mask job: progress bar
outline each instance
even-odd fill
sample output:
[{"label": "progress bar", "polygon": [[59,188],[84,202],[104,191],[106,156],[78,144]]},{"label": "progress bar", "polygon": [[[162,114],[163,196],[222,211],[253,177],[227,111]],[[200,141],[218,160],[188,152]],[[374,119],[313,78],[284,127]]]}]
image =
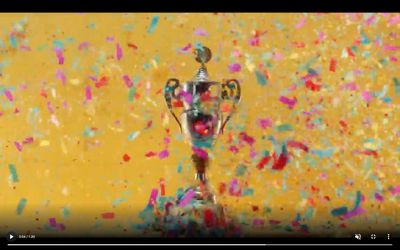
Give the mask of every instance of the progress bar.
[{"label": "progress bar", "polygon": [[13,244],[11,243],[7,246],[393,246],[393,244],[88,244],[79,243],[77,244],[55,244],[51,243],[47,244],[45,243],[31,244],[33,243],[27,244]]}]

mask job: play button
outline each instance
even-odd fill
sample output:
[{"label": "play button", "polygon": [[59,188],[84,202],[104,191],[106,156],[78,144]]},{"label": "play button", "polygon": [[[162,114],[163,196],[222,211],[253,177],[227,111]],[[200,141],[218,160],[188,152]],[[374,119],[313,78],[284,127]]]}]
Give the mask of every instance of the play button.
[{"label": "play button", "polygon": [[13,232],[9,232],[7,235],[7,240],[11,242],[15,241],[16,239],[17,238],[15,233]]}]

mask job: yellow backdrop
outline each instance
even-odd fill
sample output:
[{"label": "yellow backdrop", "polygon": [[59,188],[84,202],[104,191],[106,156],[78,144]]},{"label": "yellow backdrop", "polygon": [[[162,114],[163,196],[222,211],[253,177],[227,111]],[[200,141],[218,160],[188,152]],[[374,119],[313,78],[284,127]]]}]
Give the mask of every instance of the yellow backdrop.
[{"label": "yellow backdrop", "polygon": [[[0,232],[67,235],[77,232],[87,235],[98,235],[109,232],[120,235],[132,235],[135,231],[135,225],[142,222],[138,215],[146,206],[152,189],[160,188],[159,179],[165,178],[165,195],[174,196],[178,188],[186,186],[194,175],[190,165],[190,147],[183,141],[177,125],[168,112],[162,92],[166,79],[175,77],[183,81],[192,79],[199,65],[193,59],[193,49],[202,44],[213,50],[213,58],[208,64],[210,79],[218,81],[228,78],[237,78],[242,86],[242,100],[240,108],[215,146],[209,176],[216,191],[220,190],[219,201],[227,206],[230,215],[236,217],[251,230],[266,234],[282,233],[301,234],[303,230],[313,233],[345,234],[363,230],[399,231],[400,156],[400,119],[399,14],[245,14],[214,13],[202,14],[143,14],[0,14]],[[288,159],[280,169],[273,169],[284,147],[287,151]],[[236,178],[239,195],[228,190]]]}]

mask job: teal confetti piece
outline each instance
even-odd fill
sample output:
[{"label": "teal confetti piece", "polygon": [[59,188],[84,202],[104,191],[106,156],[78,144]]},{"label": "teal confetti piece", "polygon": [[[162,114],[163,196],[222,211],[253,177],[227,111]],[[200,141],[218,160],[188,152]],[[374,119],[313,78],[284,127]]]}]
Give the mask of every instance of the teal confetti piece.
[{"label": "teal confetti piece", "polygon": [[358,208],[361,202],[362,195],[360,191],[357,191],[355,202],[355,204],[354,209]]},{"label": "teal confetti piece", "polygon": [[68,207],[64,207],[62,210],[62,213],[64,218],[68,218],[70,215],[70,211]]},{"label": "teal confetti piece", "polygon": [[149,26],[148,33],[151,34],[152,34],[158,23],[159,19],[159,17],[158,16],[154,16],[151,21],[150,28]]},{"label": "teal confetti piece", "polygon": [[317,165],[317,161],[313,158],[310,156],[308,155],[304,157],[305,160],[309,166],[315,168]]},{"label": "teal confetti piece", "polygon": [[243,193],[242,191],[242,196],[253,196],[254,194],[254,190],[251,188],[244,188]]},{"label": "teal confetti piece", "polygon": [[16,211],[18,215],[21,215],[27,203],[27,200],[25,198],[21,198],[18,204]]},{"label": "teal confetti piece", "polygon": [[277,126],[276,129],[278,132],[291,131],[293,130],[292,126],[289,124],[284,124]]},{"label": "teal confetti piece", "polygon": [[236,171],[236,176],[243,176],[246,172],[247,169],[246,166],[242,165],[239,165],[239,167],[238,165],[236,169],[235,173]]},{"label": "teal confetti piece", "polygon": [[13,35],[11,35],[10,38],[10,43],[13,49],[14,47],[14,49],[17,48],[17,41],[15,36]]},{"label": "teal confetti piece", "polygon": [[95,132],[90,128],[87,127],[87,129],[86,127],[83,134],[85,138],[86,137],[91,138],[95,136]]},{"label": "teal confetti piece", "polygon": [[12,164],[9,164],[9,169],[11,176],[11,180],[14,182],[18,182],[19,180],[17,173],[16,167]]},{"label": "teal confetti piece", "polygon": [[267,83],[267,79],[265,77],[260,71],[256,70],[255,74],[256,73],[257,82],[262,86],[265,86]]},{"label": "teal confetti piece", "polygon": [[371,42],[369,38],[368,38],[364,32],[361,32],[362,38],[361,40],[361,44],[366,45],[370,44]]},{"label": "teal confetti piece", "polygon": [[311,150],[311,153],[317,155],[321,158],[330,157],[333,155],[336,150],[335,148],[328,148],[330,149],[319,150],[315,149]]},{"label": "teal confetti piece", "polygon": [[348,209],[346,206],[345,206],[331,210],[331,211],[332,216],[336,216],[334,217],[338,216],[343,215],[347,213]]},{"label": "teal confetti piece", "polygon": [[128,140],[131,141],[132,141],[138,137],[140,133],[140,131],[136,131],[131,133],[128,135]]},{"label": "teal confetti piece", "polygon": [[313,215],[313,210],[314,212],[313,207],[311,207],[309,206],[306,211],[304,218],[307,219],[311,219]]},{"label": "teal confetti piece", "polygon": [[64,49],[64,45],[62,41],[58,40],[54,40],[53,43],[53,47],[55,48]]},{"label": "teal confetti piece", "polygon": [[182,173],[182,168],[183,170],[182,164],[180,163],[177,168],[177,172],[180,173]]},{"label": "teal confetti piece", "polygon": [[117,206],[122,203],[128,201],[127,198],[117,198],[119,199],[115,199],[112,203],[113,206]]},{"label": "teal confetti piece", "polygon": [[400,96],[400,83],[398,79],[397,78],[393,78],[394,87],[396,96]]}]

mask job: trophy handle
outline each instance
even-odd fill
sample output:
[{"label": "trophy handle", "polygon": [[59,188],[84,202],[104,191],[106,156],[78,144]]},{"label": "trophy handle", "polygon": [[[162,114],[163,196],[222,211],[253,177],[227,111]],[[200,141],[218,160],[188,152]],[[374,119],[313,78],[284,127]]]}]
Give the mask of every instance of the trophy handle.
[{"label": "trophy handle", "polygon": [[164,96],[169,110],[177,122],[180,128],[180,129],[182,133],[182,127],[181,123],[175,114],[173,110],[172,103],[172,99],[178,99],[180,98],[176,96],[175,91],[179,86],[180,88],[179,80],[174,78],[172,78],[167,80],[164,90]]},{"label": "trophy handle", "polygon": [[229,114],[223,122],[221,128],[221,133],[223,133],[223,130],[225,126],[230,119],[236,109],[236,108],[240,101],[241,95],[241,89],[238,80],[234,79],[230,79],[223,83],[222,85],[222,89],[221,98],[224,100],[233,100],[233,103],[232,108]]}]

